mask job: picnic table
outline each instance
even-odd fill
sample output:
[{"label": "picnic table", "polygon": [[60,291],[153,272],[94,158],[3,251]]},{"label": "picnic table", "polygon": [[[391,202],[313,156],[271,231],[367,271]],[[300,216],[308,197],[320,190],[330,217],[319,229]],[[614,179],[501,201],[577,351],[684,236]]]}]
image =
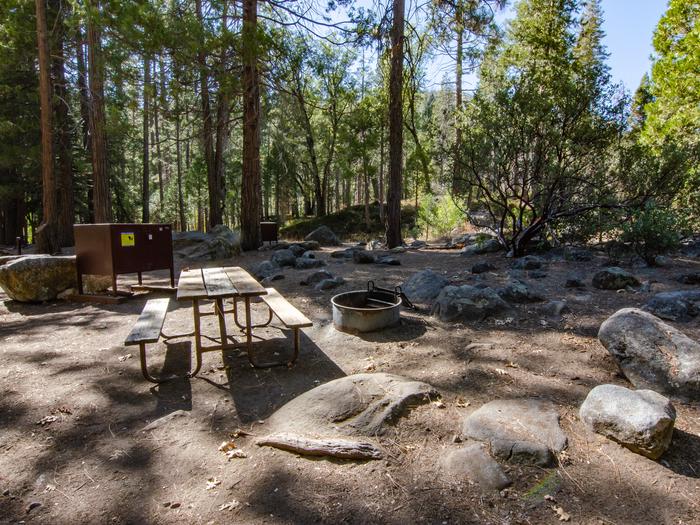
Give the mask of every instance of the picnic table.
[{"label": "picnic table", "polygon": [[[143,375],[147,380],[158,383],[172,378],[156,379],[147,371],[145,348],[146,343],[157,342],[161,336],[166,340],[194,336],[196,360],[195,368],[187,377],[195,377],[202,367],[202,353],[220,350],[245,349],[250,365],[259,368],[283,365],[291,366],[298,357],[300,342],[300,328],[312,326],[312,322],[292,305],[273,288],[265,288],[241,267],[217,267],[200,269],[183,269],[179,278],[176,297],[178,301],[189,301],[192,305],[194,326],[192,332],[177,334],[165,334],[162,329],[167,311],[169,299],[150,299],[125,342],[126,346],[139,344],[141,352],[141,367]],[[261,364],[256,361],[253,350],[253,329],[270,325],[274,315],[279,319],[285,329],[291,329],[294,334],[294,352],[291,360]],[[260,300],[267,306],[268,316],[266,322],[254,324],[252,320],[251,304],[252,300]],[[203,334],[201,318],[206,316],[217,316],[219,337]],[[235,324],[242,332],[242,338],[229,334],[225,315],[230,313]],[[203,308],[205,302],[213,302],[213,309]],[[231,308],[226,309],[226,302],[230,300]],[[205,338],[211,344],[204,344]]]}]

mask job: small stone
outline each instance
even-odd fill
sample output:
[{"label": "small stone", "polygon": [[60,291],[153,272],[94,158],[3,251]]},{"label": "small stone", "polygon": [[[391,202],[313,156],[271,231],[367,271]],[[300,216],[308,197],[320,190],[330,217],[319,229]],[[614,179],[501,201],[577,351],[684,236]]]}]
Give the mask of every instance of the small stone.
[{"label": "small stone", "polygon": [[635,276],[619,267],[612,266],[604,269],[598,272],[593,276],[592,283],[595,288],[606,290],[617,290],[624,289],[629,286],[636,287],[640,285],[639,281]]},{"label": "small stone", "polygon": [[385,256],[378,258],[376,262],[379,264],[396,266],[401,264],[400,260],[395,257],[389,256]]},{"label": "small stone", "polygon": [[353,261],[358,264],[370,264],[376,261],[375,255],[371,253],[364,250],[353,250],[352,255]]},{"label": "small stone", "polygon": [[515,260],[512,265],[512,269],[529,270],[536,270],[542,267],[544,261],[540,257],[528,255]]},{"label": "small stone", "polygon": [[492,263],[482,262],[483,263],[478,263],[472,266],[471,273],[475,274],[479,274],[488,272],[496,269],[496,265],[495,267]]},{"label": "small stone", "polygon": [[40,502],[34,501],[28,505],[26,510],[27,514],[31,512],[33,510],[43,505]]},{"label": "small stone", "polygon": [[181,505],[181,503],[177,502],[175,502],[170,505],[171,510],[172,509],[175,509],[180,507]]},{"label": "small stone", "polygon": [[565,283],[565,287],[568,288],[584,288],[585,286],[583,280],[577,277],[568,277]]},{"label": "small stone", "polygon": [[277,265],[281,267],[288,266],[294,266],[296,261],[296,257],[294,253],[291,249],[282,249],[274,251],[270,259],[272,263]]}]

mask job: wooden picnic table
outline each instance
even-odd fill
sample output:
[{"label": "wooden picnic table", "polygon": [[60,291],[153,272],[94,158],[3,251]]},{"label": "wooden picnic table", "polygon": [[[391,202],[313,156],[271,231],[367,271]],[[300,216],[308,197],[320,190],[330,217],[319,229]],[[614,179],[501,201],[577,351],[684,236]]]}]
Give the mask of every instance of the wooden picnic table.
[{"label": "wooden picnic table", "polygon": [[[176,297],[178,301],[192,301],[194,325],[192,332],[177,334],[167,334],[162,331],[168,309],[169,299],[154,299],[147,301],[143,311],[125,341],[125,345],[138,345],[140,349],[141,370],[144,378],[155,383],[161,383],[177,377],[154,377],[148,371],[146,359],[146,344],[157,343],[162,336],[166,340],[194,336],[195,341],[196,367],[187,377],[195,377],[202,367],[202,353],[211,351],[244,348],[252,367],[263,368],[282,365],[291,366],[298,357],[300,345],[300,330],[313,324],[310,320],[283,297],[273,288],[265,288],[241,267],[218,267],[199,269],[183,269],[180,275]],[[274,314],[283,326],[278,328],[292,330],[294,342],[294,352],[290,360],[263,364],[257,363],[253,355],[253,329],[270,325]],[[251,314],[251,301],[259,297],[268,309],[267,322],[253,325]],[[219,331],[218,338],[202,334],[201,318],[205,316],[217,316]],[[233,321],[243,334],[244,339],[240,340],[227,332],[226,317],[229,312],[233,314]],[[214,301],[214,310],[203,310],[201,304],[206,301]],[[245,317],[242,321],[239,317],[239,303],[242,299]],[[227,310],[224,303],[228,299],[232,299],[232,308]],[[202,342],[203,338],[214,342],[205,346]]]},{"label": "wooden picnic table", "polygon": [[[194,329],[193,334],[195,340],[196,368],[189,376],[195,376],[202,367],[202,353],[212,351],[245,348],[252,365],[257,366],[253,359],[252,350],[252,328],[269,324],[272,316],[271,311],[269,321],[261,325],[252,325],[250,299],[268,294],[267,290],[241,267],[216,267],[200,269],[182,269],[178,283],[177,301],[191,301],[193,307]],[[218,317],[219,333],[218,339],[203,335],[201,328],[201,317],[213,315]],[[239,341],[227,332],[226,313],[232,313],[235,324],[243,331],[245,341]],[[214,311],[202,311],[202,301],[214,301]],[[245,316],[243,322],[239,318],[239,299],[244,303]],[[225,299],[233,299],[233,309],[225,310]],[[202,342],[203,337],[216,343],[205,346]]]}]

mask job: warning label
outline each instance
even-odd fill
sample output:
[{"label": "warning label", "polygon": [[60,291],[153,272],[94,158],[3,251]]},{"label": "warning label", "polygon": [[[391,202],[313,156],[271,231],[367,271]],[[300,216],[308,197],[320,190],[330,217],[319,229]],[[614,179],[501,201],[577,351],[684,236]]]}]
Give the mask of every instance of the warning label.
[{"label": "warning label", "polygon": [[132,232],[125,232],[121,233],[121,246],[124,247],[128,247],[135,246],[135,234]]}]

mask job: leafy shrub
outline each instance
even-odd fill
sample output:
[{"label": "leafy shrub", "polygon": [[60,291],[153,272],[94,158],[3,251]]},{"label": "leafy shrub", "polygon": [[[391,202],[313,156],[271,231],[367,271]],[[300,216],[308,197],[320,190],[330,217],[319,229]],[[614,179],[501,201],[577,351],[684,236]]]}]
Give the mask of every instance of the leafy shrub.
[{"label": "leafy shrub", "polygon": [[432,235],[432,237],[443,237],[447,235],[464,220],[464,216],[461,210],[457,206],[449,195],[443,195],[438,197],[431,195],[425,195],[422,199],[417,214],[417,225],[421,232],[425,232],[426,238]]},{"label": "leafy shrub", "polygon": [[656,256],[678,248],[683,235],[684,228],[677,212],[667,208],[659,207],[651,200],[642,208],[634,211],[629,222],[623,225],[621,240],[630,244],[631,248],[650,265],[654,265]]}]

